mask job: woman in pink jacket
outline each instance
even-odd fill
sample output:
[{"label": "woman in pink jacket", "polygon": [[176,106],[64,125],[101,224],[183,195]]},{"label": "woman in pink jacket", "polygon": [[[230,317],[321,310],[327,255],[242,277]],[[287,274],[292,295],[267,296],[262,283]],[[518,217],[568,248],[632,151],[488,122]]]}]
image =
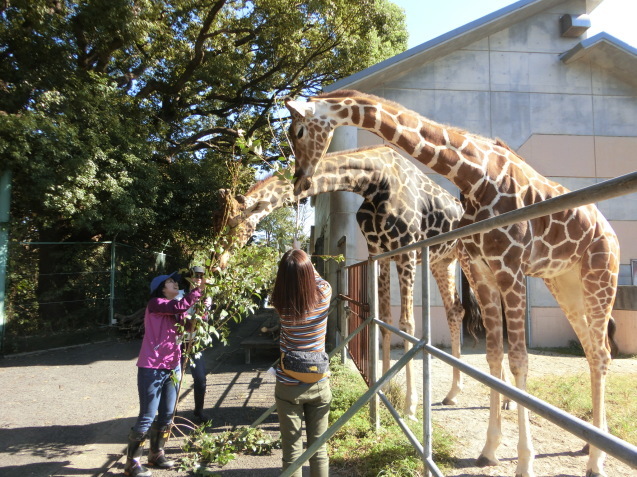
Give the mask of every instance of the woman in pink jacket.
[{"label": "woman in pink jacket", "polygon": [[140,463],[146,436],[150,437],[150,451],[147,464],[161,468],[172,468],[175,462],[166,459],[163,449],[169,434],[173,411],[177,397],[177,383],[180,376],[180,365],[181,353],[176,323],[183,320],[185,312],[201,298],[202,279],[193,279],[194,289],[180,300],[174,299],[179,295],[178,276],[176,272],[169,275],[161,275],[153,278],[150,287],[151,296],[146,309],[144,322],[145,332],[137,364],[138,368],[138,388],[140,403],[140,412],[135,424],[129,433],[125,474],[136,477],[149,477],[152,473]]}]

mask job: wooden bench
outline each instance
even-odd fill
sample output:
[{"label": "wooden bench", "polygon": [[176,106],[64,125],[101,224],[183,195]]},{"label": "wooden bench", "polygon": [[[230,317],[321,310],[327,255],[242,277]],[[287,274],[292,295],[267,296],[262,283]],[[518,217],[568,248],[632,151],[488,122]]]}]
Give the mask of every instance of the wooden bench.
[{"label": "wooden bench", "polygon": [[271,334],[262,334],[258,328],[255,333],[241,341],[240,345],[245,351],[245,363],[250,365],[251,359],[251,354],[252,350],[261,349],[279,349],[279,340],[274,340]]}]

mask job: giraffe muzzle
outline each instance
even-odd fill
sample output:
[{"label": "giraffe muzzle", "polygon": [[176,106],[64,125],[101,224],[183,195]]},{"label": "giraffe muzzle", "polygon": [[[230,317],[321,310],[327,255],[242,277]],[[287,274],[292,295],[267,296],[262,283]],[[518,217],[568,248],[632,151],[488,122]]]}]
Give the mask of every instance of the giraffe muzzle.
[{"label": "giraffe muzzle", "polygon": [[294,194],[297,195],[309,189],[311,185],[311,179],[305,176],[298,176],[294,184]]}]

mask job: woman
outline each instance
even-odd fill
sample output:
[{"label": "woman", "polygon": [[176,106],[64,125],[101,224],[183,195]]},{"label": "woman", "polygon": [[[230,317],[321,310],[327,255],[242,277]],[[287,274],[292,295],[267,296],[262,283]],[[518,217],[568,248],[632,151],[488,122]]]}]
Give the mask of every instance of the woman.
[{"label": "woman", "polygon": [[[281,319],[280,348],[285,367],[285,355],[297,351],[324,353],[328,311],[331,297],[331,287],[315,270],[307,254],[301,250],[294,249],[285,253],[280,262],[272,296],[272,304],[279,314]],[[280,363],[276,368],[277,376],[275,396],[280,424],[283,456],[283,470],[290,466],[302,453],[302,424],[305,420],[308,447],[324,433],[328,426],[328,417],[332,395],[328,376],[326,376],[313,383],[307,383],[293,377],[285,372]],[[329,463],[326,448],[324,444],[310,459],[310,475],[314,477],[327,477],[329,472]],[[302,476],[300,468],[293,476]]]},{"label": "woman", "polygon": [[169,275],[161,275],[154,278],[150,286],[151,297],[147,305],[144,322],[145,332],[137,363],[138,369],[138,388],[140,403],[140,412],[136,423],[129,433],[125,474],[136,477],[148,477],[152,475],[150,471],[140,463],[144,442],[147,434],[150,438],[150,450],[148,464],[161,468],[173,468],[174,462],[165,457],[163,448],[169,435],[173,412],[177,396],[177,382],[179,381],[181,352],[179,344],[176,323],[183,320],[184,313],[200,299],[202,279],[193,279],[194,289],[180,300],[176,299],[179,294],[178,277],[176,272]]}]

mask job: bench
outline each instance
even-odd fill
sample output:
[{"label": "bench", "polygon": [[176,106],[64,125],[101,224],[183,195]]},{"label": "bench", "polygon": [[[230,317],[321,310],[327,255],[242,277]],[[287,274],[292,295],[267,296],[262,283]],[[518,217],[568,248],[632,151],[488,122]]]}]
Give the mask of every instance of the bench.
[{"label": "bench", "polygon": [[258,328],[255,333],[241,341],[240,345],[245,351],[245,363],[250,365],[251,359],[251,354],[252,350],[261,349],[279,349],[279,340],[274,340],[271,334],[262,334]]}]

